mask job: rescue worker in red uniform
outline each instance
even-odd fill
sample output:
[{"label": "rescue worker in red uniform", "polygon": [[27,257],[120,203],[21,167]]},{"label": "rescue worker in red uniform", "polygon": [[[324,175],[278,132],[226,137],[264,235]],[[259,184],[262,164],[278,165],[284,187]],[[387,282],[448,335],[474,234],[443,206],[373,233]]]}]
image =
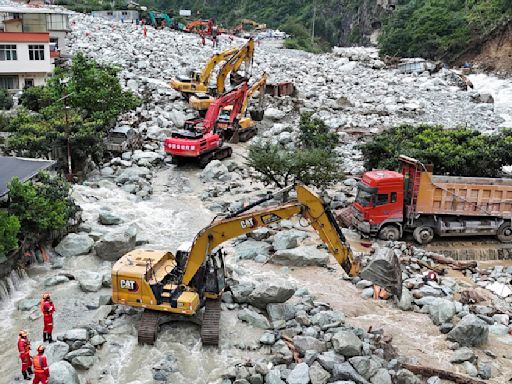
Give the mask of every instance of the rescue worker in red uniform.
[{"label": "rescue worker in red uniform", "polygon": [[33,359],[34,372],[35,374],[32,384],[48,384],[48,378],[50,377],[50,373],[47,361],[46,356],[44,356],[45,347],[43,345],[39,345],[37,349],[38,353]]},{"label": "rescue worker in red uniform", "polygon": [[18,344],[19,358],[20,356],[22,366],[21,369],[23,377],[26,381],[30,379],[29,375],[33,375],[32,366],[32,360],[30,354],[30,342],[28,339],[28,333],[24,330],[20,330],[19,335]]},{"label": "rescue worker in red uniform", "polygon": [[44,342],[48,341],[49,343],[53,342],[52,336],[53,328],[53,314],[55,311],[55,307],[50,297],[49,293],[44,293],[41,302],[41,310],[43,314],[44,325],[43,334],[43,340]]}]

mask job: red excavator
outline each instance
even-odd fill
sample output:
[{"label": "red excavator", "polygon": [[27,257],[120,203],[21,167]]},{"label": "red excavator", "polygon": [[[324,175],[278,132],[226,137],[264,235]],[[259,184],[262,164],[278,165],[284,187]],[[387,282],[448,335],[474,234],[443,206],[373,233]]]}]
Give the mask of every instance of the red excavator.
[{"label": "red excavator", "polygon": [[174,163],[181,164],[187,158],[193,158],[198,159],[199,165],[203,168],[212,160],[230,157],[232,153],[232,148],[224,144],[223,134],[222,130],[217,130],[217,122],[219,115],[223,108],[232,105],[232,109],[229,118],[229,125],[234,124],[239,115],[244,103],[248,90],[248,84],[245,82],[239,86],[217,98],[210,106],[207,111],[204,119],[195,119],[186,121],[183,129],[173,132],[170,138],[165,139],[164,146],[166,153],[172,155]]}]

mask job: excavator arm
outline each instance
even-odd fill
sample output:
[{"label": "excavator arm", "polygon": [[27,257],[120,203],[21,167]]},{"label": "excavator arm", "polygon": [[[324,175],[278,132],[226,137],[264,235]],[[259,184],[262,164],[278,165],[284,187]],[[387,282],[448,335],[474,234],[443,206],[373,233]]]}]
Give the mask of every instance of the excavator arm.
[{"label": "excavator arm", "polygon": [[255,93],[259,91],[260,93],[260,108],[263,99],[264,91],[268,78],[268,75],[265,71],[260,78],[248,89],[247,94],[243,102],[242,109],[241,107],[240,114],[242,116],[244,116],[248,106],[249,101],[254,94]]},{"label": "excavator arm", "polygon": [[253,231],[258,228],[267,226],[271,224],[296,215],[300,215],[307,219],[347,274],[354,277],[359,271],[359,265],[354,259],[350,247],[329,208],[325,206],[321,198],[315,193],[304,185],[298,184],[295,187],[297,199],[289,203],[279,206],[251,212],[246,212],[265,201],[270,200],[273,196],[261,200],[249,206],[229,217],[213,223],[198,233],[193,242],[182,279],[182,284],[188,285],[196,273],[201,267],[214,248],[226,241],[236,237]]},{"label": "excavator arm", "polygon": [[209,132],[214,126],[221,110],[225,107],[229,105],[233,105],[230,117],[230,121],[233,121],[240,112],[244,100],[245,100],[248,88],[246,81],[238,87],[222,95],[213,102],[209,107],[206,114],[203,125],[206,132]]},{"label": "excavator arm", "polygon": [[238,48],[230,48],[212,56],[207,63],[200,75],[200,82],[203,84],[208,85],[211,76],[214,69],[217,64],[229,58],[239,51]]},{"label": "excavator arm", "polygon": [[216,85],[218,94],[225,92],[225,85],[226,79],[229,74],[234,71],[236,72],[245,61],[247,69],[251,64],[253,59],[255,46],[254,41],[251,37],[247,43],[222,66],[217,76]]}]

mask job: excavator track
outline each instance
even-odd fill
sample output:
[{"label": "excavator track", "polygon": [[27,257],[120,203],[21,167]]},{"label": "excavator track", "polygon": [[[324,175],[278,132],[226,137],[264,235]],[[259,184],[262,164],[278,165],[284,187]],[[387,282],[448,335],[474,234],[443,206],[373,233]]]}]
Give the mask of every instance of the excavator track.
[{"label": "excavator track", "polygon": [[232,148],[224,145],[225,146],[220,147],[215,150],[204,155],[199,159],[199,164],[201,168],[204,168],[211,161],[217,159],[217,160],[221,160],[225,158],[231,157],[232,153]]},{"label": "excavator track", "polygon": [[145,309],[140,319],[138,330],[138,343],[143,344],[154,345],[156,340],[159,327],[159,314],[157,311],[153,311]]},{"label": "excavator track", "polygon": [[203,320],[201,330],[201,337],[203,345],[209,345],[218,346],[219,342],[220,325],[221,307],[221,299],[214,300],[210,299],[206,299],[205,310],[204,309]]}]

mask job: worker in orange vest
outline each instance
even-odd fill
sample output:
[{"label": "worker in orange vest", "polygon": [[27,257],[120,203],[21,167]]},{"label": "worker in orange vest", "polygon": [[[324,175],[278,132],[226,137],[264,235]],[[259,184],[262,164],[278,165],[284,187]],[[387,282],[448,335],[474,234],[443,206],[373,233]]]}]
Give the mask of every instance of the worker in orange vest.
[{"label": "worker in orange vest", "polygon": [[52,301],[51,302],[50,294],[46,292],[43,294],[40,306],[40,308],[43,314],[44,325],[43,334],[43,340],[44,342],[48,341],[49,343],[53,342],[52,336],[53,328],[53,314],[55,311],[55,307]]},{"label": "worker in orange vest", "polygon": [[48,365],[46,356],[44,356],[45,347],[43,345],[39,345],[37,349],[38,354],[34,357],[33,361],[34,369],[35,376],[32,384],[48,384],[48,378],[50,377],[50,373]]},{"label": "worker in orange vest", "polygon": [[21,360],[22,365],[21,369],[23,377],[26,381],[30,379],[29,375],[33,375],[32,366],[32,360],[30,354],[30,342],[28,339],[28,333],[24,330],[20,330],[19,335],[18,342],[18,346],[19,356]]}]

